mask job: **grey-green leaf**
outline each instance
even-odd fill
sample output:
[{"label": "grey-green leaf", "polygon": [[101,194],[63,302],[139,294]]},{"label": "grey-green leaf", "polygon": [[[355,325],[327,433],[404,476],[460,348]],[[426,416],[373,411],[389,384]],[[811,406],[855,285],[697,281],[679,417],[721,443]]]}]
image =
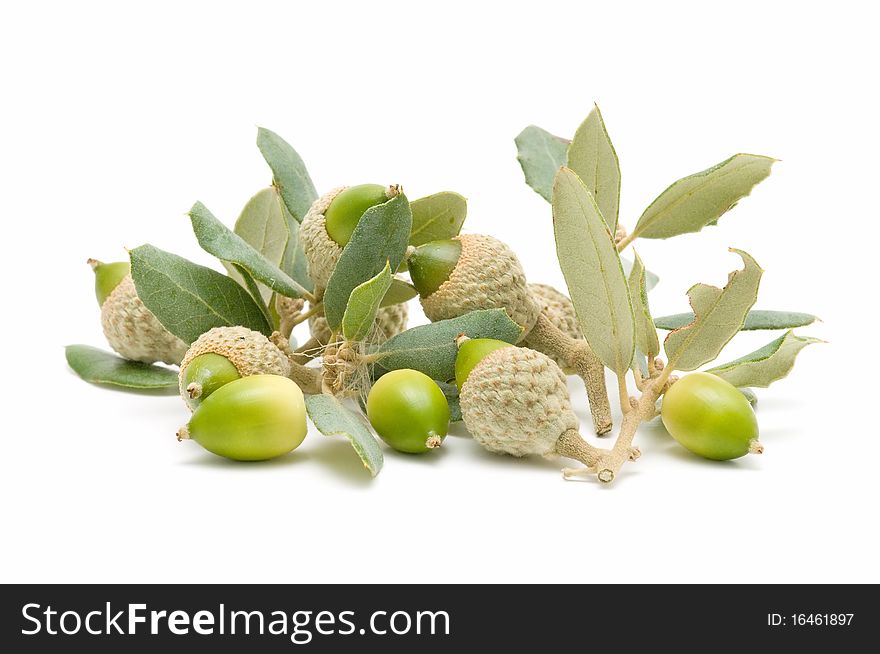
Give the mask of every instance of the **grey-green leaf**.
[{"label": "grey-green leaf", "polygon": [[273,184],[278,190],[288,210],[297,221],[301,223],[311,205],[317,197],[317,193],[303,161],[294,148],[272,131],[264,128],[258,128],[257,145],[273,173]]},{"label": "grey-green leaf", "polygon": [[632,237],[663,239],[686,233],[697,232],[707,225],[714,225],[720,217],[739,201],[751,193],[752,188],[768,176],[772,165],[777,160],[765,156],[746,154],[737,154],[732,157],[706,170],[678,180],[661,193],[643,213],[633,231]]},{"label": "grey-green leaf", "polygon": [[246,269],[234,263],[233,269],[243,285],[248,291],[258,307],[268,322],[274,326],[275,325],[274,318],[266,302],[263,297],[263,288]]},{"label": "grey-green leaf", "polygon": [[798,336],[789,331],[782,336],[763,347],[734,361],[706,370],[739,387],[767,387],[772,383],[787,376],[793,367],[798,353],[809,344],[825,342],[815,338]]},{"label": "grey-green leaf", "polygon": [[567,159],[567,166],[577,174],[590,192],[595,200],[601,214],[607,223],[612,234],[615,232],[618,220],[620,189],[620,172],[618,159],[597,104],[577,130],[568,148]]},{"label": "grey-green leaf", "polygon": [[196,202],[189,213],[195,235],[202,248],[222,261],[237,265],[246,270],[256,279],[276,292],[288,297],[302,297],[308,294],[306,290],[237,234],[227,228],[200,202]]},{"label": "grey-green leaf", "polygon": [[326,436],[346,436],[365,467],[374,478],[383,466],[383,455],[380,447],[365,419],[342,405],[338,399],[330,395],[322,394],[306,396],[305,401],[308,414],[317,429]]},{"label": "grey-green leaf", "polygon": [[638,254],[634,252],[635,260],[628,281],[635,323],[636,341],[636,348],[646,355],[656,356],[660,351],[660,347],[656,329],[650,313],[647,291],[647,281],[646,270]]},{"label": "grey-green leaf", "polygon": [[64,349],[69,366],[84,380],[91,383],[116,386],[130,389],[150,391],[161,391],[171,394],[178,394],[178,376],[176,372],[167,368],[127,360],[116,355],[94,347],[83,345],[69,345]]},{"label": "grey-green leaf", "polygon": [[565,165],[569,141],[554,135],[539,127],[530,124],[515,139],[518,152],[517,157],[524,174],[526,183],[536,192],[549,202],[552,202],[552,192],[555,176],[560,167]]},{"label": "grey-green leaf", "polygon": [[386,261],[386,266],[377,275],[356,287],[351,293],[342,321],[342,331],[344,338],[348,341],[361,341],[368,336],[372,327],[382,300],[391,285],[392,277],[390,267]]},{"label": "grey-green leaf", "polygon": [[[750,310],[741,331],[790,329],[809,325],[817,321],[817,317],[811,314],[799,312],[760,310]],[[682,327],[693,321],[694,315],[692,311],[655,318],[655,324],[659,329],[672,330]]]},{"label": "grey-green leaf", "polygon": [[404,257],[412,224],[412,215],[406,195],[400,194],[382,204],[371,207],[363,214],[342,253],[326,288],[323,301],[325,316],[331,329],[337,329],[340,325],[352,291],[358,286],[376,275],[388,264],[392,270],[397,270]]},{"label": "grey-green leaf", "polygon": [[552,206],[557,255],[581,329],[588,343],[603,363],[619,375],[624,375],[632,363],[635,344],[635,331],[633,311],[627,282],[612,235],[592,196],[580,178],[570,168],[562,167],[557,175],[554,187]]},{"label": "grey-green leaf", "polygon": [[131,273],[138,295],[144,304],[167,330],[187,343],[192,343],[202,334],[215,326],[243,326],[269,335],[272,329],[255,301],[242,286],[227,276],[150,245],[145,245],[130,251]]},{"label": "grey-green leaf", "polygon": [[413,285],[401,279],[396,278],[392,278],[391,284],[381,302],[380,307],[384,307],[407,302],[417,296],[418,292]]},{"label": "grey-green leaf", "polygon": [[450,417],[450,422],[460,422],[462,418],[459,394],[459,391],[456,385],[457,384],[445,382],[436,382],[446,398],[449,407]]},{"label": "grey-green leaf", "polygon": [[412,228],[410,238],[410,245],[418,246],[431,241],[449,239],[459,234],[467,214],[467,200],[458,193],[446,191],[438,193],[411,202],[412,220]]},{"label": "grey-green leaf", "polygon": [[[645,270],[646,282],[646,290],[651,291],[659,282],[659,276],[647,269]],[[621,254],[620,259],[625,276],[628,278],[632,271],[634,261]]]},{"label": "grey-green leaf", "polygon": [[758,397],[754,390],[750,388],[745,387],[739,389],[741,393],[748,401],[750,405],[754,408],[758,405]]},{"label": "grey-green leaf", "polygon": [[300,238],[300,225],[282,203],[282,212],[288,226],[288,241],[280,265],[281,269],[310,293],[314,291],[314,283],[310,277],[308,271],[307,262]]},{"label": "grey-green leaf", "polygon": [[454,339],[461,333],[471,338],[492,338],[516,344],[522,336],[522,330],[507,314],[503,309],[472,311],[457,318],[439,321],[409,329],[389,339],[375,353],[377,361],[373,371],[376,377],[392,370],[408,368],[420,371],[435,380],[448,381],[455,377],[454,367],[458,349]]},{"label": "grey-green leaf", "polygon": [[756,300],[758,289],[763,271],[750,255],[740,250],[730,249],[743,259],[744,268],[730,273],[727,285],[722,289],[704,284],[697,284],[688,291],[689,301],[696,317],[691,323],[669,333],[663,343],[669,366],[676,370],[689,371],[715,359],[723,348],[741,328],[750,309]]},{"label": "grey-green leaf", "polygon": [[[280,266],[289,238],[289,230],[282,210],[283,204],[277,191],[273,186],[260,191],[251,198],[242,210],[235,224],[233,231],[274,265]],[[232,277],[244,284],[244,281],[234,265],[224,261],[223,263]],[[272,290],[263,285],[260,290],[263,301],[268,302],[272,295]]]}]

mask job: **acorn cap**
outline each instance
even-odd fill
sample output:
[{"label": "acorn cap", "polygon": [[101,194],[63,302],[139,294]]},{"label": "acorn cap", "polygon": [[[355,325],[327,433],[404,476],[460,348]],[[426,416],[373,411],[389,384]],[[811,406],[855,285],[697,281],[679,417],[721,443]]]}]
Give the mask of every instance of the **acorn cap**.
[{"label": "acorn cap", "polygon": [[504,308],[512,320],[524,329],[523,337],[531,330],[537,320],[541,310],[528,288],[524,272],[516,255],[507,245],[491,236],[468,234],[455,237],[461,244],[461,255],[449,278],[433,293],[420,299],[425,314],[432,322],[458,317],[474,310]]},{"label": "acorn cap", "polygon": [[186,343],[166,330],[155,316],[146,307],[138,296],[130,274],[125,276],[113,290],[101,306],[101,320],[104,333],[112,349],[127,359],[148,363],[159,361],[170,364],[178,364],[184,356],[187,350]]},{"label": "acorn cap", "polygon": [[490,451],[518,456],[537,454],[550,457],[556,455],[556,443],[567,429],[578,429],[578,420],[571,408],[565,375],[551,359],[542,353],[523,347],[506,347],[491,352],[472,370],[460,393],[460,404],[464,423],[477,442]]},{"label": "acorn cap", "polygon": [[318,198],[312,205],[306,214],[300,226],[300,239],[307,262],[309,276],[314,283],[318,295],[326,287],[340,257],[343,248],[332,239],[327,232],[325,213],[328,207],[337,196],[348,187],[343,186],[334,189]]},{"label": "acorn cap", "polygon": [[579,339],[583,338],[574,307],[568,296],[549,285],[533,283],[527,285],[535,299],[541,307],[543,313],[559,330],[572,338]]},{"label": "acorn cap", "polygon": [[290,363],[288,358],[278,347],[262,334],[244,327],[215,327],[203,334],[194,342],[186,352],[182,362],[180,380],[184,379],[184,372],[187,366],[195,357],[207,353],[215,353],[228,359],[235,366],[242,378],[259,374],[276,375],[286,377],[290,376]]}]

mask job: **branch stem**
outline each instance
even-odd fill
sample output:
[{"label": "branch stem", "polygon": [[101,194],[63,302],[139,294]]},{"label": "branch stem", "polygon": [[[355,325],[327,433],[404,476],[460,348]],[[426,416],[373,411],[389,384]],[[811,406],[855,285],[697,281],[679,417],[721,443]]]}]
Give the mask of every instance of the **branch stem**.
[{"label": "branch stem", "polygon": [[625,415],[631,411],[632,407],[630,404],[630,398],[627,387],[625,373],[621,374],[617,374],[619,398],[622,413]]},{"label": "branch stem", "polygon": [[633,232],[621,239],[617,246],[618,252],[621,252],[637,238],[637,233]]},{"label": "branch stem", "polygon": [[583,378],[586,388],[595,431],[598,434],[605,434],[612,429],[612,420],[605,379],[605,367],[589,346],[585,340],[574,339],[557,328],[542,312],[536,323],[528,335],[523,339],[523,344],[539,351],[556,356]]}]

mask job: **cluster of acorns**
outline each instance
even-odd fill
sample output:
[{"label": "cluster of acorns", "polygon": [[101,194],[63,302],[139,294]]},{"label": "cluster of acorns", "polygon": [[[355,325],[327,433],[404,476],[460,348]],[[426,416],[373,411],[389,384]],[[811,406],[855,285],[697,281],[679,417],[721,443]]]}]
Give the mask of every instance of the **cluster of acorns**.
[{"label": "cluster of acorns", "polygon": [[[550,286],[528,284],[517,256],[494,237],[468,234],[409,248],[405,266],[427,317],[433,321],[455,318],[476,310],[503,309],[522,330],[518,344],[482,338],[459,337],[455,374],[463,422],[478,443],[490,451],[514,455],[564,456],[594,467],[599,451],[580,436],[566,386],[566,371],[581,375],[586,383],[596,433],[605,433],[612,427],[603,368],[581,335],[570,299]],[[348,388],[327,372],[357,358],[357,352],[341,347],[319,312],[309,318],[312,337],[307,346],[294,350],[279,332],[270,337],[241,326],[212,328],[189,346],[166,330],[138,297],[127,263],[103,264],[92,260],[105,335],[113,349],[129,360],[179,365],[179,392],[194,415],[177,433],[178,439],[192,439],[211,452],[236,460],[265,460],[292,451],[306,438],[307,426],[303,392],[343,394]],[[747,399],[736,389],[717,377],[696,372],[672,387],[663,404],[663,419],[673,436],[692,451],[709,458],[728,459],[760,451],[755,418]],[[414,369],[388,371],[363,390],[366,414],[377,434],[393,449],[410,453],[428,452],[440,446],[447,433],[450,415],[448,400],[435,380]],[[398,194],[401,189],[371,184],[337,189],[316,200],[302,222],[300,236],[316,298],[320,300],[343,250],[364,212]],[[380,308],[374,328],[387,339],[406,329],[406,304]],[[281,317],[295,320],[304,303],[282,301],[275,302]],[[323,357],[320,369],[305,363]]]}]

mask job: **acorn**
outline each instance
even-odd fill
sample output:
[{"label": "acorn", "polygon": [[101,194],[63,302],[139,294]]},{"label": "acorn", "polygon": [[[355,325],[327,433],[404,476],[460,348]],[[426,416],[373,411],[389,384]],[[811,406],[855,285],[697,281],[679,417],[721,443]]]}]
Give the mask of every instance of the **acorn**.
[{"label": "acorn", "polygon": [[[596,465],[600,454],[605,451],[588,444],[578,432],[579,422],[571,407],[564,373],[549,356],[525,347],[513,347],[490,343],[477,343],[491,339],[476,339],[461,342],[456,365],[457,381],[461,383],[460,404],[464,424],[478,443],[491,452],[516,456],[539,455],[550,458],[560,456],[580,461],[590,468]],[[635,449],[629,455],[633,459],[639,455]],[[479,359],[479,350],[487,352]],[[459,358],[467,360],[460,363]]]},{"label": "acorn", "polygon": [[187,344],[169,332],[147,308],[139,298],[130,273],[130,264],[125,262],[104,263],[90,258],[88,262],[95,274],[95,290],[97,299],[101,307],[101,320],[104,333],[112,349],[125,358],[146,363],[163,362],[169,364],[178,364],[186,353]]},{"label": "acorn", "polygon": [[467,234],[445,241],[427,243],[410,251],[408,261],[412,282],[418,291],[425,315],[432,321],[455,318],[475,310],[503,308],[510,318],[523,329],[521,344],[556,358],[583,377],[587,388],[595,431],[600,434],[609,432],[612,425],[603,366],[584,340],[573,337],[556,326],[544,312],[544,303],[536,299],[526,280],[521,264],[513,251],[505,244],[491,236]]},{"label": "acorn", "polygon": [[186,352],[181,363],[179,386],[182,398],[193,411],[210,395],[224,385],[238,379],[255,375],[276,375],[288,378],[291,372],[291,365],[287,355],[263,334],[244,327],[215,327],[199,337]]},{"label": "acorn", "polygon": [[302,391],[292,380],[274,375],[253,375],[229,383],[220,388],[197,407],[187,425],[180,428],[177,433],[178,441],[193,440],[212,453],[238,461],[256,461],[270,459],[290,452],[301,444],[307,433],[306,413]]},{"label": "acorn", "polygon": [[428,452],[439,447],[447,434],[450,417],[448,402],[440,388],[431,378],[419,371],[408,369],[399,369],[381,376],[370,389],[366,404],[366,413],[371,424],[383,441],[397,451],[415,454]]},{"label": "acorn", "polygon": [[375,184],[365,184],[351,187],[338,187],[318,198],[312,205],[304,218],[300,227],[300,238],[307,261],[309,274],[316,287],[316,295],[320,295],[326,287],[344,248],[365,211],[369,208],[383,203],[399,194],[401,189],[395,185],[386,187]]}]

